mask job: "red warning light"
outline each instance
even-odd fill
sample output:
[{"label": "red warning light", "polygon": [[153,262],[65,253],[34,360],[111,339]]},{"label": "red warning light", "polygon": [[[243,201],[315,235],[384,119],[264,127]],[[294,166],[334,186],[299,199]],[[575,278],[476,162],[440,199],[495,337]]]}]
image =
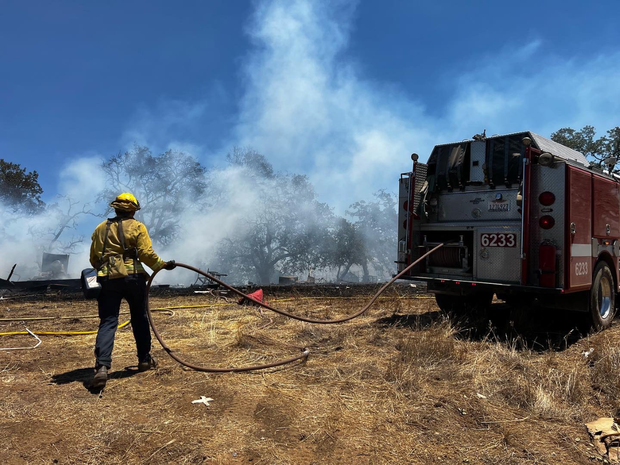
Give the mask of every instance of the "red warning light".
[{"label": "red warning light", "polygon": [[550,229],[555,225],[555,221],[553,217],[549,215],[544,215],[546,216],[542,216],[539,220],[539,224],[542,229],[546,229],[546,230]]},{"label": "red warning light", "polygon": [[550,206],[554,203],[556,199],[555,195],[551,192],[547,191],[540,193],[539,200],[539,202],[544,206]]}]

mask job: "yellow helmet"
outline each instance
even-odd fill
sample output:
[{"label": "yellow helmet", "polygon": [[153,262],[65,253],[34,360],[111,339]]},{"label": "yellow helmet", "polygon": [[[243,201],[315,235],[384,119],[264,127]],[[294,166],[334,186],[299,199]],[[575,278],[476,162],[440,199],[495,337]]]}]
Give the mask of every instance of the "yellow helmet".
[{"label": "yellow helmet", "polygon": [[114,200],[110,205],[112,208],[124,211],[134,212],[141,209],[139,202],[133,194],[127,192],[119,195]]}]

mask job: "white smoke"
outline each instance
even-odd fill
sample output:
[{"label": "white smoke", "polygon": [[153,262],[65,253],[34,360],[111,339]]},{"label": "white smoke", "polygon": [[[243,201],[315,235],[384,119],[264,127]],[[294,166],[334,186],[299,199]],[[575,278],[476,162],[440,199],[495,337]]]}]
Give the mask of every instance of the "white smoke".
[{"label": "white smoke", "polygon": [[[62,216],[59,210],[52,208],[35,215],[16,213],[5,207],[0,207],[3,223],[0,227],[0,248],[1,252],[0,267],[0,277],[5,279],[13,265],[17,263],[15,274],[11,279],[29,280],[40,275],[43,253],[65,253],[66,250],[62,249],[62,242],[52,243],[54,235],[62,221]],[[90,245],[89,237],[72,248],[72,256],[69,261],[69,268],[65,271],[71,276],[76,277],[80,270],[88,266],[88,254],[87,249]],[[69,229],[60,240],[72,242],[80,240],[78,231]],[[86,258],[86,265],[82,264]]]},{"label": "white smoke", "polygon": [[242,100],[236,136],[236,144],[253,147],[266,154],[276,167],[295,172],[309,173],[321,199],[329,202],[342,212],[353,201],[368,197],[379,188],[393,189],[399,171],[407,168],[407,160],[412,148],[430,140],[430,132],[418,123],[424,119],[422,106],[401,93],[375,83],[365,81],[346,54],[354,8],[338,2],[296,0],[291,1],[265,1],[258,7],[249,29],[255,48],[244,70],[247,77],[246,92]]},{"label": "white smoke", "polygon": [[[201,199],[197,199],[185,209],[179,220],[181,227],[180,237],[165,248],[156,251],[164,260],[173,259],[205,270],[213,265],[215,256],[221,241],[226,238],[231,236],[234,230],[246,227],[247,223],[246,219],[252,217],[256,212],[255,205],[259,202],[253,191],[246,188],[247,171],[237,166],[214,170],[210,176],[211,180],[207,195]],[[181,278],[174,278],[178,282],[189,283],[195,276],[187,272],[181,272]],[[173,279],[161,274],[161,280],[168,282]]]},{"label": "white smoke", "polygon": [[89,267],[90,234],[94,228],[102,219],[94,215],[101,213],[101,206],[96,205],[95,201],[105,182],[100,166],[102,158],[97,156],[77,157],[61,169],[58,182],[58,195],[48,199],[46,209],[36,214],[19,213],[6,206],[0,206],[0,214],[3,220],[0,230],[0,277],[6,278],[13,264],[17,264],[15,274],[12,279],[28,280],[41,275],[41,268],[43,253],[70,253],[69,266],[66,272],[70,277],[77,277],[81,269]]},{"label": "white smoke", "polygon": [[0,229],[0,248],[1,252],[0,271],[0,277],[6,279],[13,265],[17,263],[21,267],[16,269],[16,273],[25,273],[29,279],[38,269],[37,260],[40,260],[37,246],[29,235],[29,231],[38,230],[45,225],[44,218],[38,215],[33,217],[26,217],[16,214],[10,209],[4,206],[0,206],[0,214],[3,219]]},{"label": "white smoke", "polygon": [[[519,44],[514,42],[464,57],[456,64],[445,63],[445,74],[439,77],[445,99],[432,101],[410,89],[369,80],[348,53],[350,34],[355,22],[355,4],[316,0],[267,0],[259,4],[248,28],[254,46],[244,70],[247,86],[241,105],[235,143],[250,146],[267,155],[277,168],[309,174],[321,197],[342,212],[351,202],[367,198],[381,187],[394,192],[399,173],[410,169],[409,153],[418,152],[423,162],[435,144],[463,140],[485,129],[491,134],[530,130],[547,136],[562,127],[593,125],[602,133],[617,124],[617,115],[620,111],[620,53],[593,53],[590,59],[578,60],[553,55],[543,37]],[[401,53],[399,45],[385,53]],[[416,72],[422,74],[428,71],[422,64]]]},{"label": "white smoke", "polygon": [[[354,201],[370,198],[379,188],[395,191],[399,173],[410,168],[409,154],[415,150],[425,160],[433,145],[468,138],[486,128],[488,134],[530,130],[545,135],[567,125],[577,129],[590,123],[602,132],[617,125],[620,103],[620,53],[595,52],[587,59],[553,56],[546,43],[543,30],[539,39],[519,44],[515,43],[464,58],[455,67],[446,63],[444,75],[439,78],[445,91],[442,101],[432,101],[403,86],[370,80],[348,53],[351,31],[355,24],[355,3],[323,0],[266,0],[258,3],[246,29],[253,44],[242,67],[244,88],[233,133],[225,146],[214,149],[212,140],[196,137],[209,122],[218,117],[208,99],[223,99],[221,88],[193,101],[159,101],[139,107],[118,142],[122,150],[136,143],[149,146],[156,154],[171,148],[192,154],[203,164],[212,168],[211,179],[221,193],[214,208],[202,209],[200,201],[189,207],[180,221],[183,235],[166,250],[156,250],[164,257],[207,266],[220,240],[227,237],[255,207],[253,193],[244,188],[243,174],[237,169],[216,167],[233,146],[250,147],[265,155],[277,170],[309,175],[322,201],[331,204],[340,215]],[[0,277],[15,263],[37,263],[44,241],[31,239],[30,231],[48,231],[58,219],[49,213],[33,217],[18,217],[0,208],[4,220],[0,230]],[[78,209],[88,203],[94,213],[103,213],[104,206],[93,204],[104,181],[98,166],[100,156],[75,157],[59,177],[59,192],[79,201]],[[86,266],[90,234],[100,219],[84,214],[79,221],[79,232],[86,238],[78,256],[70,258],[75,270]],[[398,47],[385,53],[400,53]],[[423,64],[417,72],[424,73]]]}]

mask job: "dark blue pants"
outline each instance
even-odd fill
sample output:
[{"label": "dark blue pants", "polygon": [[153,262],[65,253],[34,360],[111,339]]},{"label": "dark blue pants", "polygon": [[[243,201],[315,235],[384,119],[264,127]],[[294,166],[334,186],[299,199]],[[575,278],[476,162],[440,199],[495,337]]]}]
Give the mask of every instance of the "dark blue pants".
[{"label": "dark blue pants", "polygon": [[151,347],[151,334],[146,309],[146,277],[140,273],[122,278],[112,279],[104,279],[100,281],[102,286],[98,299],[98,309],[100,321],[95,348],[96,365],[111,367],[114,340],[119,318],[120,305],[123,298],[129,303],[132,329],[136,344],[138,360],[143,361],[148,360]]}]

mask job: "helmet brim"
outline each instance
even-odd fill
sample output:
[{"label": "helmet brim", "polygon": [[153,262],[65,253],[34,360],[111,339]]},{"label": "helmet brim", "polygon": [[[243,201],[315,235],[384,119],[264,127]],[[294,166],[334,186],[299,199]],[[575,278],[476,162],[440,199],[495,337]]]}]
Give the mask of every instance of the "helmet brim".
[{"label": "helmet brim", "polygon": [[140,210],[140,206],[133,203],[134,202],[126,201],[116,200],[110,204],[110,207],[114,208],[115,210],[119,210],[129,212],[134,212]]}]

